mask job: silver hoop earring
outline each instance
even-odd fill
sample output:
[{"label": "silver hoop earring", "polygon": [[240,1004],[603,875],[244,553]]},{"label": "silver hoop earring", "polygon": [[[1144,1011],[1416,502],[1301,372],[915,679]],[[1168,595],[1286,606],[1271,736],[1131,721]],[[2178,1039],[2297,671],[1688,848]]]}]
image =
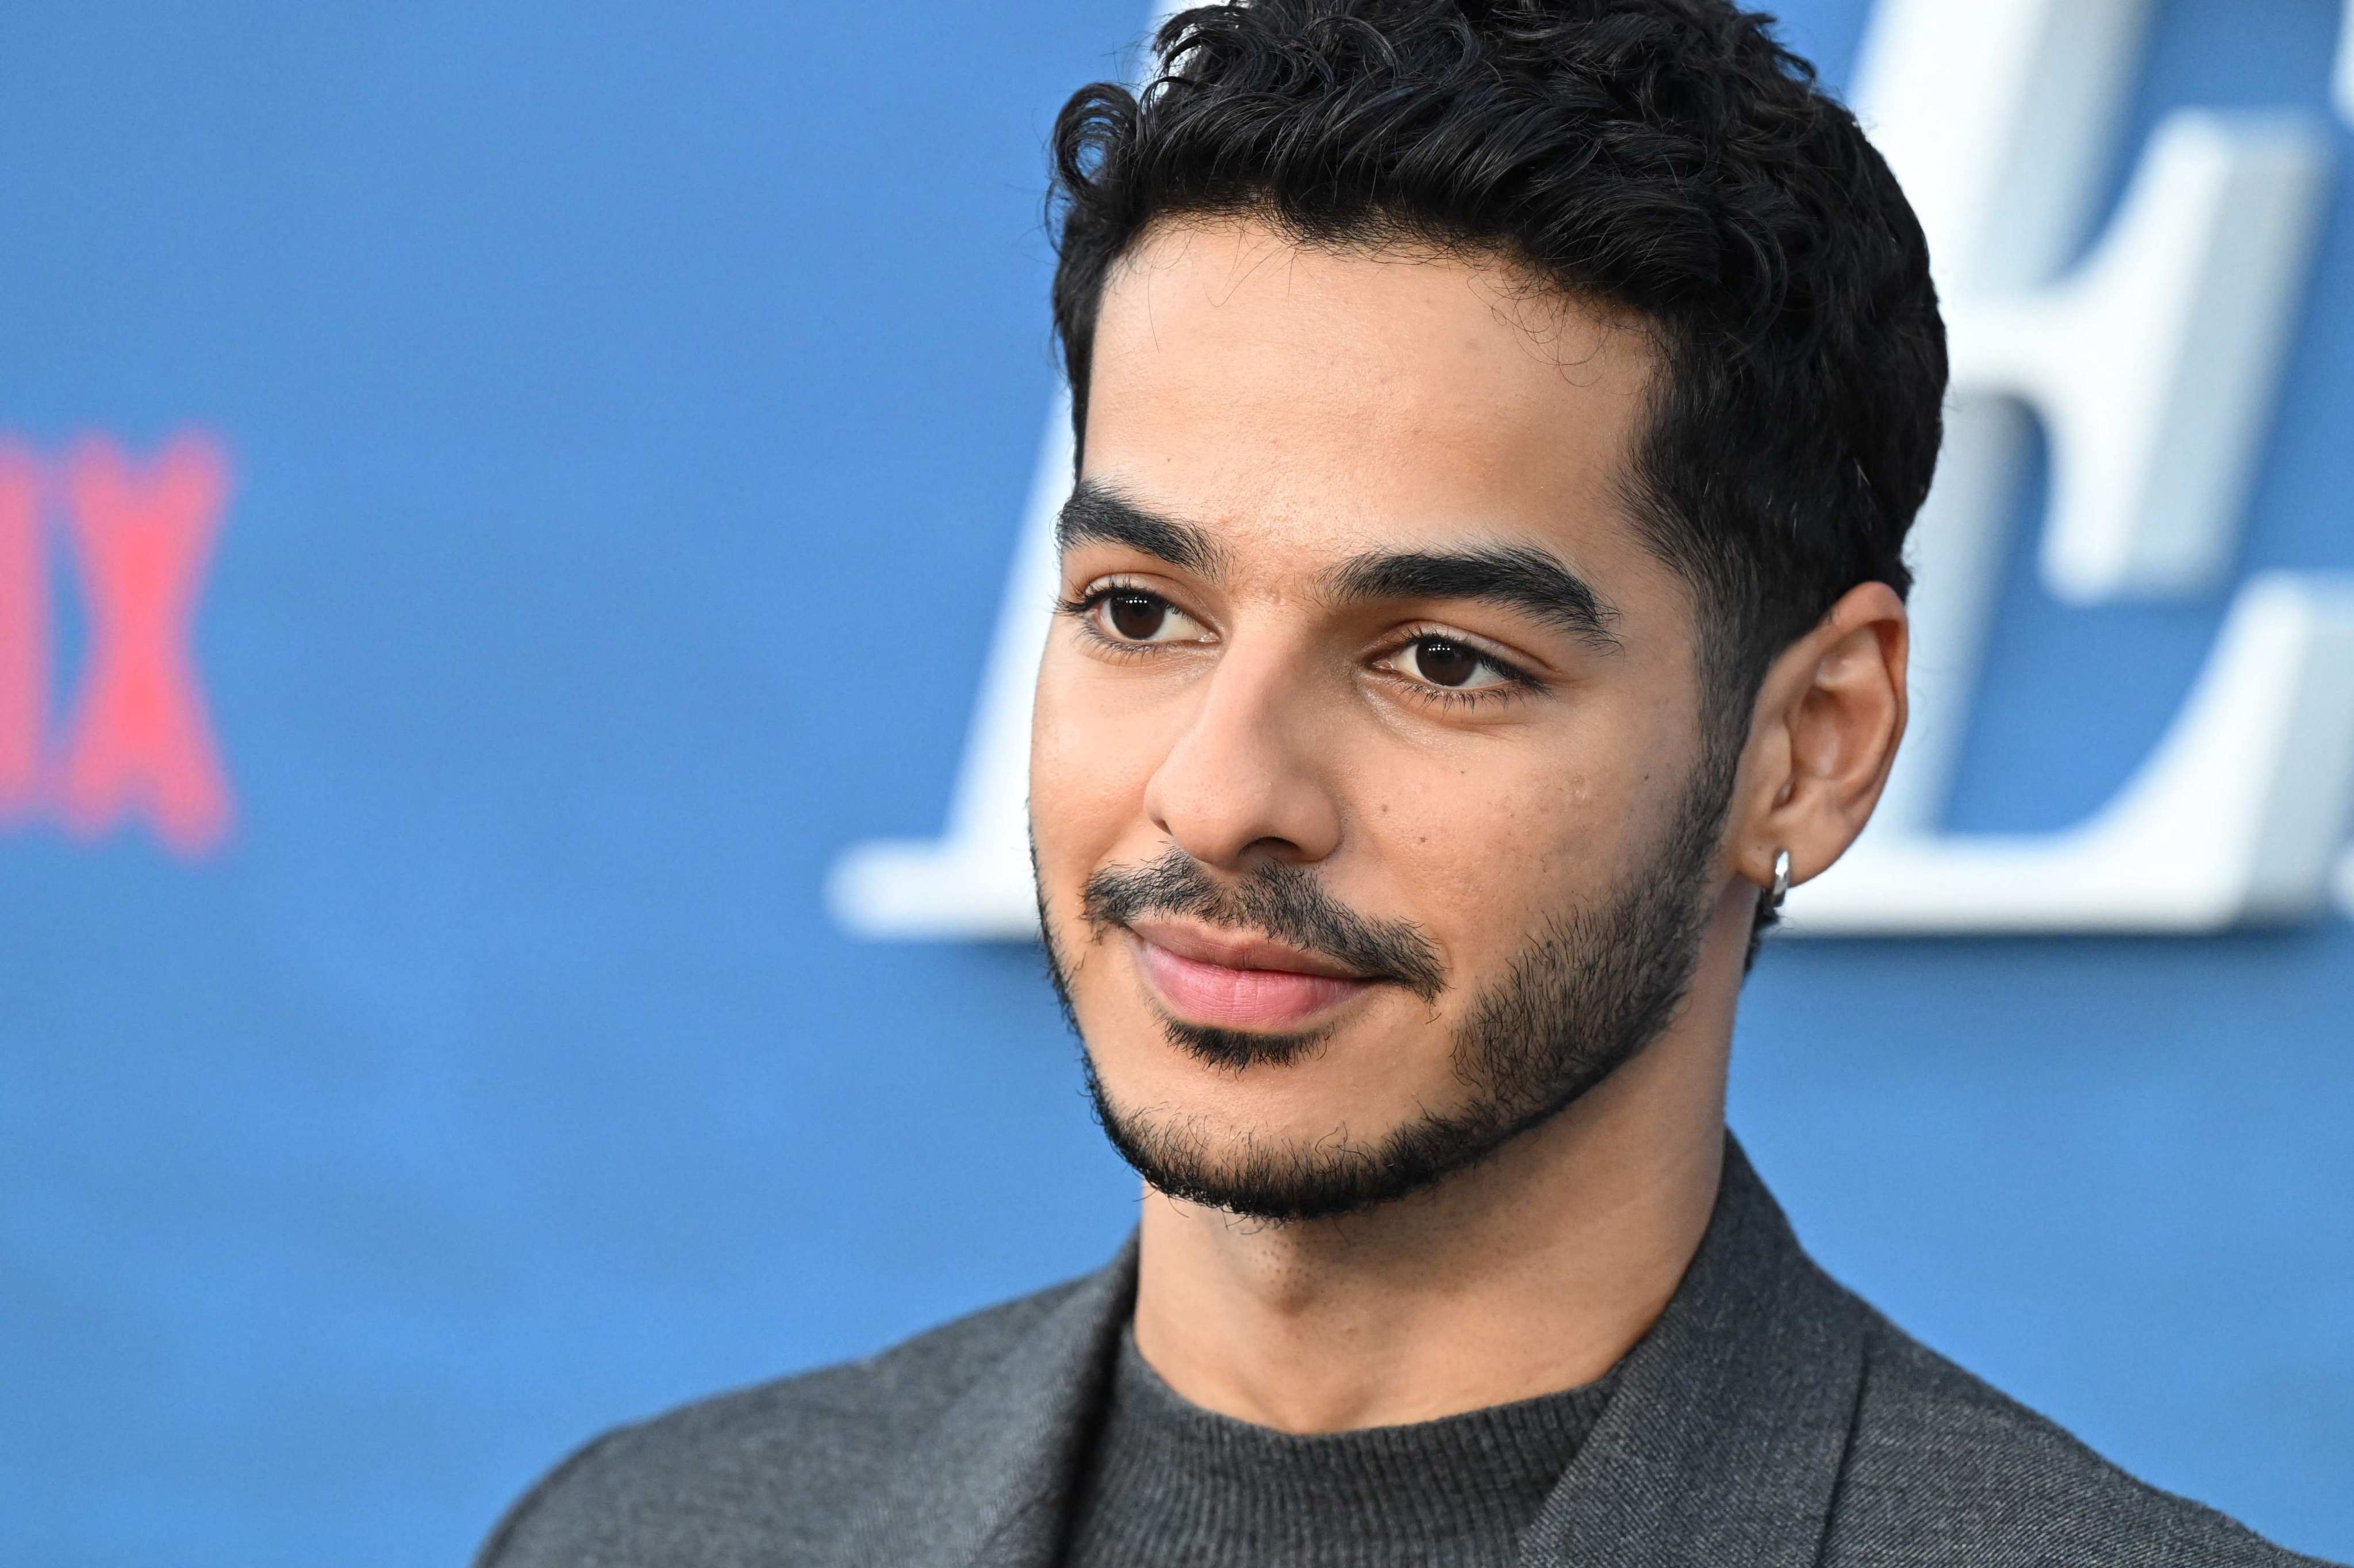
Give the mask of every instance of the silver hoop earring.
[{"label": "silver hoop earring", "polygon": [[1768,896],[1768,909],[1777,913],[1784,904],[1790,885],[1790,857],[1786,848],[1776,853],[1771,887]]}]

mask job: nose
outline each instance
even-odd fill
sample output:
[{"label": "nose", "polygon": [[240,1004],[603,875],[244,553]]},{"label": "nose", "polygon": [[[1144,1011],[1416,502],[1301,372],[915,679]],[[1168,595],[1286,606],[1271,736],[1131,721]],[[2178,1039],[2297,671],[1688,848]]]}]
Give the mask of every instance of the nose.
[{"label": "nose", "polygon": [[1231,648],[1202,687],[1190,721],[1152,774],[1143,801],[1151,822],[1200,863],[1238,871],[1257,856],[1309,864],[1329,857],[1341,843],[1344,815],[1331,770],[1331,698],[1303,675],[1297,654],[1270,645],[1256,651]]}]

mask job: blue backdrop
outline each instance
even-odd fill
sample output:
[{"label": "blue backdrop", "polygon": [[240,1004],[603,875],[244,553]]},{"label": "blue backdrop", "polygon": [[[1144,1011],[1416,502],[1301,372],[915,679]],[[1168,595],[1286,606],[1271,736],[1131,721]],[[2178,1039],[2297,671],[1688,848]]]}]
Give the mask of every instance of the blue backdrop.
[{"label": "blue backdrop", "polygon": [[[76,690],[105,630],[63,522],[93,431],[144,463],[184,432],[217,442],[228,482],[175,701],[208,709],[233,819],[220,842],[173,849],[139,809],[78,836],[37,790],[0,830],[0,1561],[11,1564],[404,1564],[460,1561],[509,1495],[591,1431],[704,1392],[852,1353],[1099,1261],[1133,1218],[1133,1186],[1088,1124],[1066,1040],[1027,948],[862,945],[831,927],[818,890],[844,844],[939,823],[1050,392],[1039,149],[1063,94],[1121,66],[1143,8],[1130,0],[1001,0],[982,5],[419,4],[401,5],[16,6],[0,27],[0,420],[40,478],[45,593],[52,623],[42,756],[70,746]],[[2354,1557],[2354,924],[2211,939],[1784,943],[1752,982],[1734,1072],[1735,1122],[1819,1255],[1929,1341],[2055,1415],[2125,1464],[2308,1551]],[[1967,827],[2056,826],[2106,797],[2175,711],[2223,605],[2069,610],[2042,596],[2023,530],[1955,810]],[[2340,121],[2336,188],[2243,564],[2354,567],[2354,150]],[[2173,104],[2325,106],[2338,0],[2165,0],[2126,146]],[[1864,0],[1790,0],[1788,30],[1840,79],[1852,63]]]}]

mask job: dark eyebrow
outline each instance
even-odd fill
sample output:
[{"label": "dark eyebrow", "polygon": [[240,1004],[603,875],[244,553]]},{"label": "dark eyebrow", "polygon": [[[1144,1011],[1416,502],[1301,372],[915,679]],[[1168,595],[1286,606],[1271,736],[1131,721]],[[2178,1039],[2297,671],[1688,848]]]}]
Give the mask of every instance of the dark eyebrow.
[{"label": "dark eyebrow", "polygon": [[1500,546],[1458,552],[1362,555],[1341,564],[1328,577],[1330,590],[1339,600],[1455,599],[1487,601],[1525,613],[1610,652],[1621,647],[1612,630],[1619,613],[1584,579],[1549,554],[1532,547]]},{"label": "dark eyebrow", "polygon": [[1085,542],[1100,542],[1123,546],[1160,559],[1181,569],[1204,576],[1215,576],[1223,564],[1224,552],[1200,526],[1149,512],[1102,482],[1082,478],[1058,515],[1055,531],[1057,551],[1065,552]]}]

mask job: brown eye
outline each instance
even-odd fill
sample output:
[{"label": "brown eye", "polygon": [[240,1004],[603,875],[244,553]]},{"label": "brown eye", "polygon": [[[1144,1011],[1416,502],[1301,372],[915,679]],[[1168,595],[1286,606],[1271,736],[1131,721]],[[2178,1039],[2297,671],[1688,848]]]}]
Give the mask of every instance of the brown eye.
[{"label": "brown eye", "polygon": [[1107,619],[1114,630],[1121,637],[1139,641],[1150,641],[1159,634],[1167,621],[1169,608],[1165,602],[1151,596],[1132,593],[1113,595],[1106,602]]},{"label": "brown eye", "polygon": [[1099,638],[1124,646],[1135,647],[1207,643],[1206,629],[1182,609],[1160,596],[1140,588],[1115,586],[1091,595],[1085,602],[1084,616]]},{"label": "brown eye", "polygon": [[1473,680],[1484,662],[1480,655],[1464,645],[1436,638],[1425,638],[1413,644],[1413,658],[1416,673],[1420,678],[1438,686],[1455,688],[1463,686]]}]

